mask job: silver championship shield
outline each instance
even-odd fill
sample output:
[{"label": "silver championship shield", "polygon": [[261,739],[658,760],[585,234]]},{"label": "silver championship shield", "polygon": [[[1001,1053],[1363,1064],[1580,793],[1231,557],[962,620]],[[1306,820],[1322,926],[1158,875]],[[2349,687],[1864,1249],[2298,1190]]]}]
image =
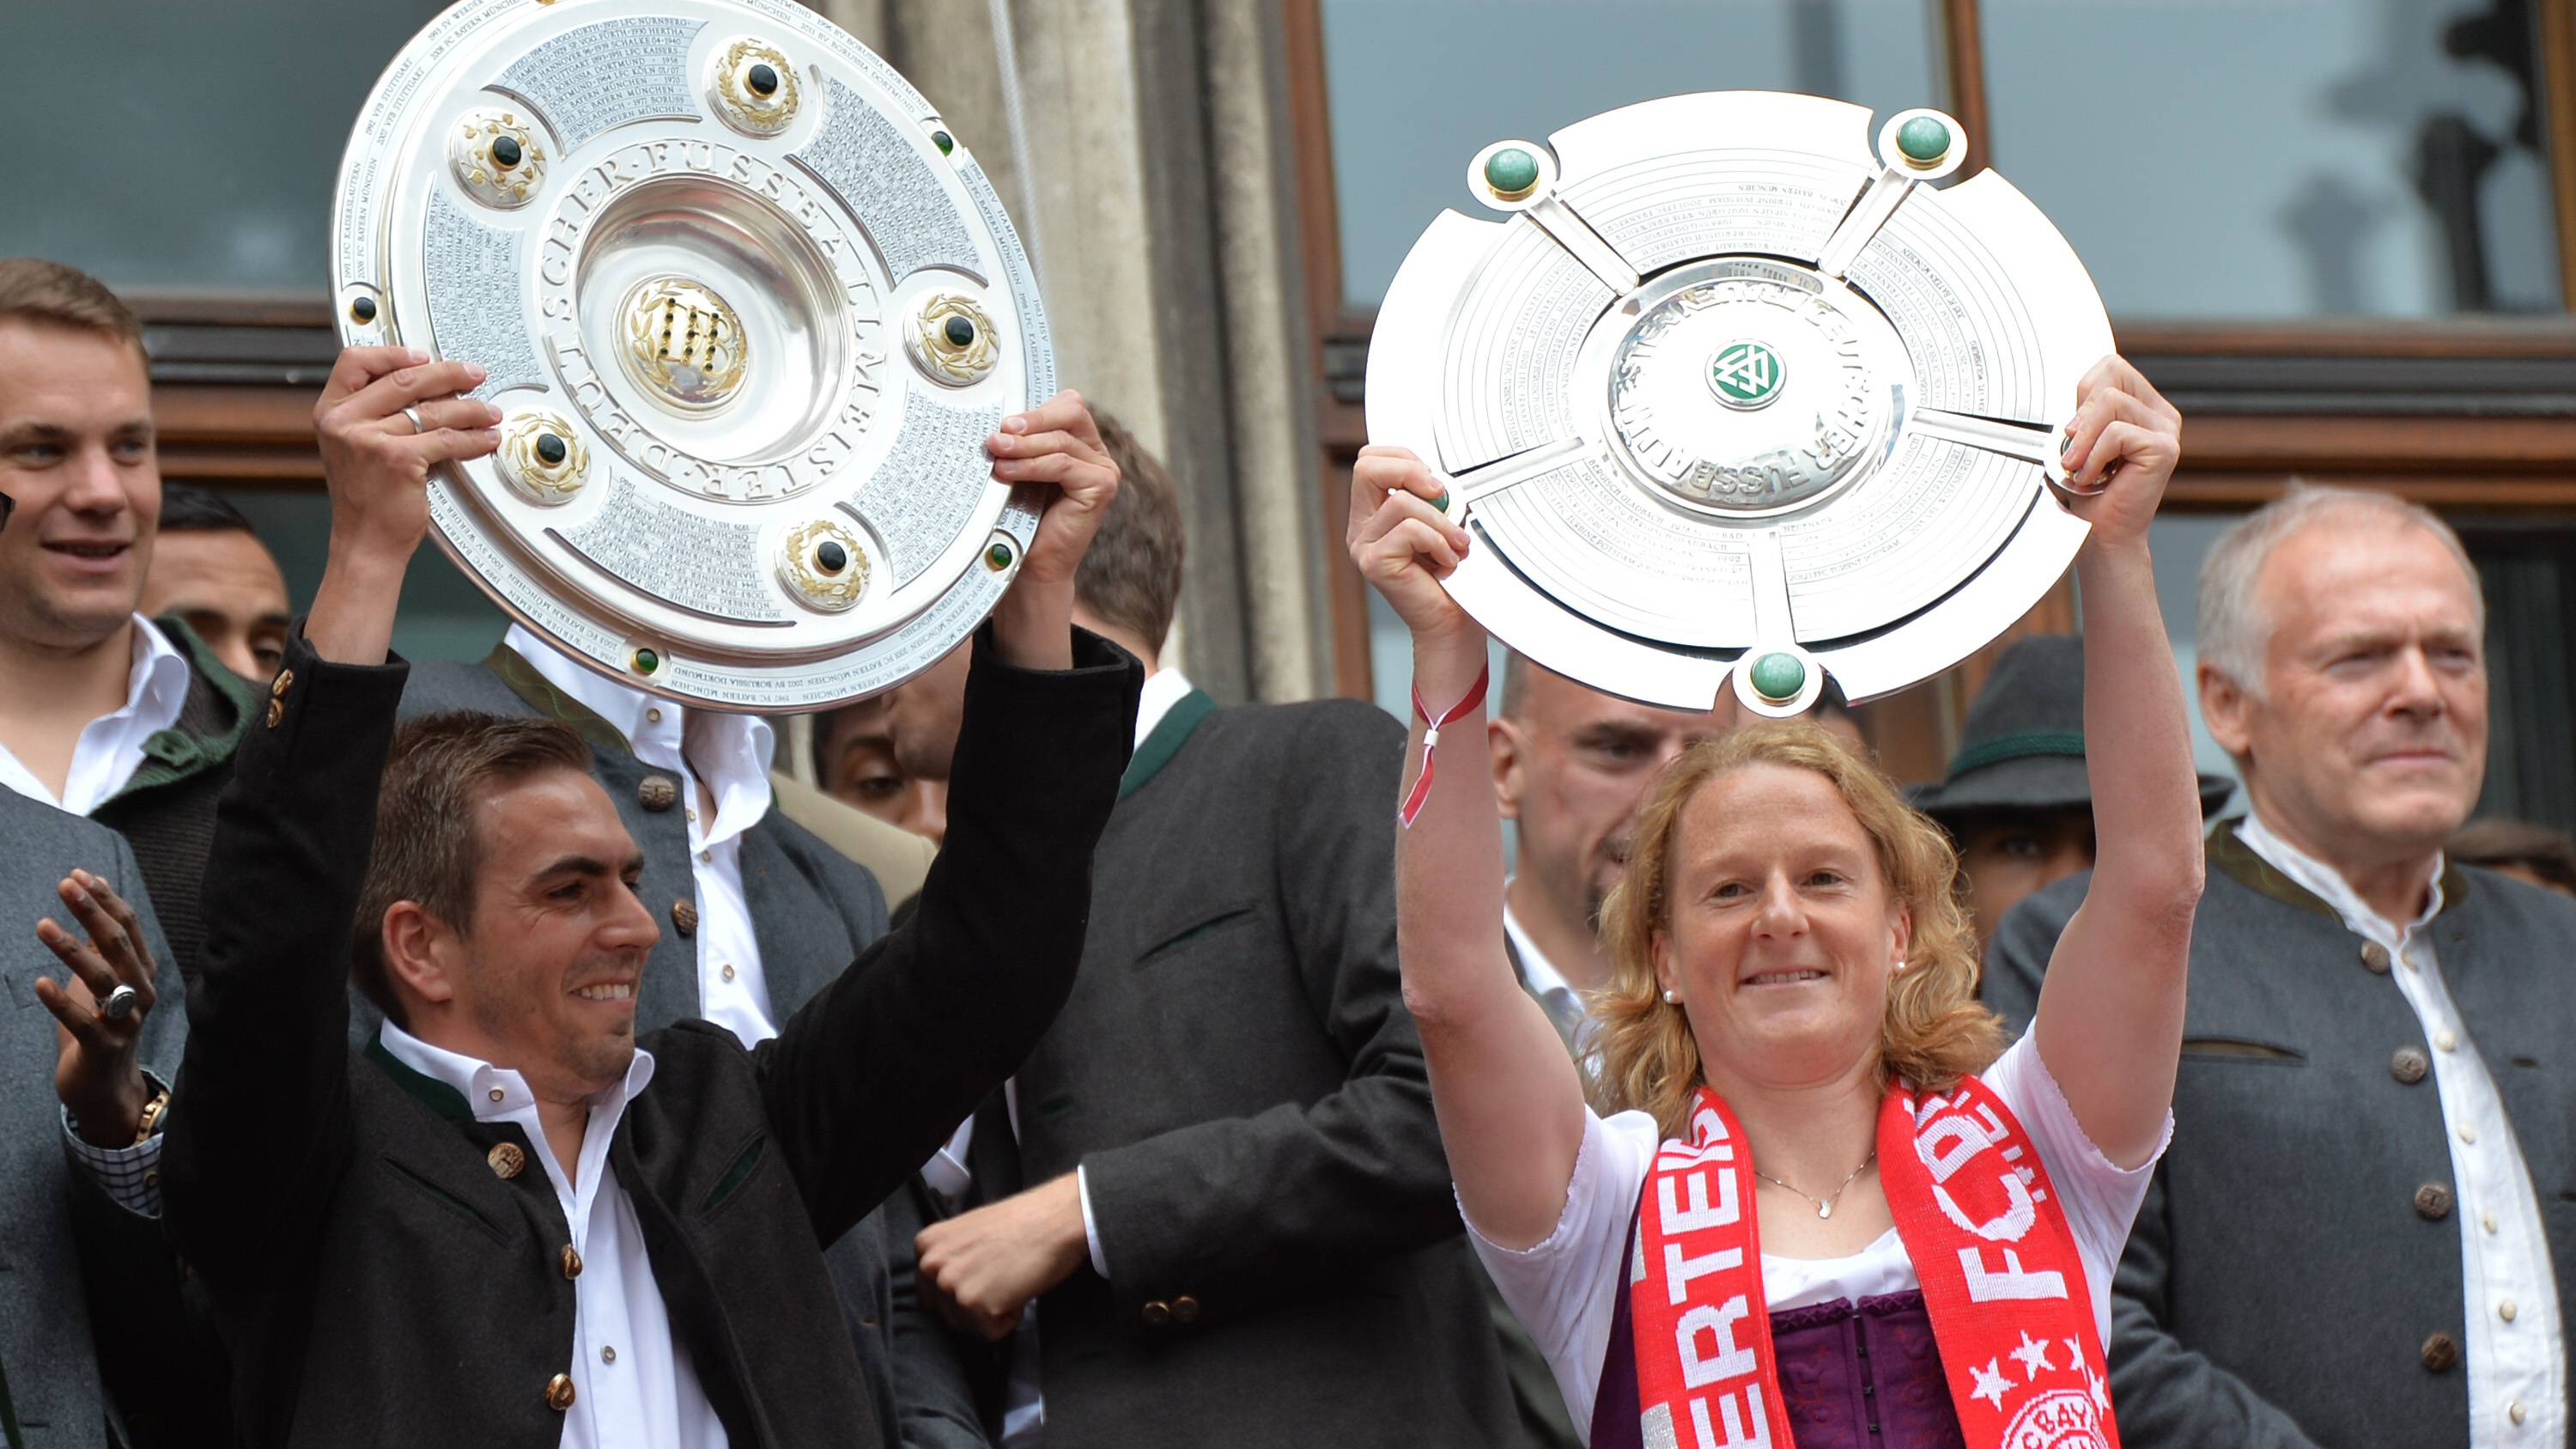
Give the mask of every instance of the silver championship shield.
[{"label": "silver championship shield", "polygon": [[1047,326],[1023,250],[988,179],[920,94],[863,45],[794,0],[464,0],[442,13],[394,59],[368,100],[346,151],[333,208],[334,298],[345,343],[409,345],[488,369],[477,395],[504,410],[501,451],[433,478],[431,514],[440,544],[501,606],[577,659],[651,693],[718,710],[813,711],[891,688],[965,639],[1001,596],[1037,526],[1032,505],[992,479],[982,441],[1004,419],[1056,390]]},{"label": "silver championship shield", "polygon": [[1408,446],[1453,480],[1448,506],[1476,539],[1449,592],[1497,636],[1546,668],[1640,702],[1703,710],[1728,686],[1754,712],[1782,716],[1806,708],[1832,679],[1850,699],[1882,695],[1945,669],[2013,623],[2062,575],[2087,531],[2052,494],[2059,437],[2083,373],[2113,345],[2100,297],[2066,241],[2024,196],[1993,171],[1942,189],[1965,155],[1961,127],[1936,111],[1904,111],[1874,129],[1868,109],[1800,94],[1726,92],[1671,97],[1595,115],[1537,142],[1499,141],[1470,162],[1469,191],[1499,222],[1444,211],[1411,249],[1378,315],[1367,368],[1367,423],[1373,442]]}]

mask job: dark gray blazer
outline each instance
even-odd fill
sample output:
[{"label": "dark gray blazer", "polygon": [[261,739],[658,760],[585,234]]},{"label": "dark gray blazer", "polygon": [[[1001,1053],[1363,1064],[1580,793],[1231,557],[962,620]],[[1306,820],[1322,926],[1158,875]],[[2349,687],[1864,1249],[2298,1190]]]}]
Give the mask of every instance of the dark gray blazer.
[{"label": "dark gray blazer", "polygon": [[[2112,1384],[2123,1443],[2135,1449],[2220,1445],[2466,1445],[2469,1439],[2460,1234],[2444,1120],[2434,1079],[2405,1080],[2391,1070],[2394,1052],[2432,1050],[2400,990],[2331,908],[2255,856],[2224,822],[2210,834],[2208,884],[2195,921],[2173,1143],[2155,1174],[2114,1282]],[[2576,1300],[2576,1061],[2566,1046],[2576,1014],[2576,901],[2481,870],[2452,868],[2443,879],[2445,905],[2430,927],[2447,987],[2497,1085],[2533,1182],[2564,1304]],[[1988,954],[1985,996],[2015,1027],[2027,1023],[2050,949],[2087,888],[2080,875],[2039,893],[2005,917]]]},{"label": "dark gray blazer", "polygon": [[54,1083],[58,1052],[55,1020],[32,992],[36,976],[64,974],[56,958],[33,935],[37,920],[48,917],[78,933],[77,924],[55,894],[56,883],[75,866],[102,876],[135,906],[162,974],[160,1005],[145,1022],[141,1059],[166,1082],[175,1075],[186,1027],[179,977],[132,851],[122,836],[105,826],[0,788],[0,995],[5,995],[0,1036],[0,1370],[29,1446],[96,1446],[106,1442],[107,1411],[83,1278],[82,1245],[107,1249],[107,1257],[132,1265],[165,1258],[156,1224],[121,1212],[67,1162]]},{"label": "dark gray blazer", "polygon": [[[481,665],[434,661],[414,666],[401,703],[404,718],[455,710],[555,718],[575,726],[593,749],[594,771],[646,858],[638,893],[655,909],[662,931],[646,963],[636,1016],[639,1034],[700,1016],[696,946],[691,936],[695,893],[685,807],[671,775],[643,764],[612,725],[561,691],[508,648],[497,648]],[[782,1023],[888,929],[887,904],[870,874],[773,809],[740,838],[740,867],[774,1020]],[[942,1404],[966,1397],[965,1367],[944,1333],[895,1333],[888,1239],[899,1238],[906,1256],[922,1218],[918,1185],[907,1185],[827,1253],[870,1387],[883,1443],[942,1449],[958,1441],[937,1433],[938,1417],[911,1412],[921,1395]],[[921,1312],[907,1297],[901,1313]]]},{"label": "dark gray blazer", "polygon": [[1519,1433],[1480,1285],[1461,1233],[1415,1028],[1402,1005],[1395,946],[1392,848],[1403,733],[1383,712],[1349,700],[1221,710],[1193,691],[1139,748],[1097,853],[1092,925],[1072,999],[1018,1075],[1020,1179],[1033,1186],[1082,1167],[1110,1278],[1083,1268],[1042,1300],[1038,1323],[1048,1449],[1224,1444],[1244,1449],[1506,1445]]}]

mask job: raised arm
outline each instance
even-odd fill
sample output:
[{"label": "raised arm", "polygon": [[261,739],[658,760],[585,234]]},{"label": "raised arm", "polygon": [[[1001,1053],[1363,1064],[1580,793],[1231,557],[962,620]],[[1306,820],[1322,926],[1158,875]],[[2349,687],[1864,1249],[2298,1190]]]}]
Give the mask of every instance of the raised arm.
[{"label": "raised arm", "polygon": [[829,1242],[896,1188],[1027,1057],[1069,995],[1088,924],[1092,855],[1129,756],[1142,668],[1125,652],[1071,625],[1075,573],[1117,490],[1120,475],[1083,400],[1070,390],[1006,422],[987,442],[997,480],[1038,490],[1045,508],[1018,575],[974,646],[952,776],[948,833],[910,919],[876,944],[759,1049],[767,1109],[821,1236]]},{"label": "raised arm", "polygon": [[373,840],[378,785],[406,669],[387,657],[396,602],[408,561],[427,532],[425,475],[437,463],[491,452],[497,411],[454,394],[481,381],[481,369],[391,347],[344,351],[315,411],[332,501],[331,550],[312,614],[291,640],[265,716],[251,725],[218,808],[204,896],[207,962],[187,991],[188,1030],[162,1171],[169,1234],[184,1256],[211,1275],[256,1284],[278,1256],[311,1246],[335,1176],[349,1161],[346,1028],[351,927]]},{"label": "raised arm", "polygon": [[[1499,817],[1483,764],[1484,710],[1481,704],[1447,719],[1439,732],[1446,754],[1410,827],[1399,831],[1396,849],[1397,941],[1404,1000],[1420,1033],[1442,1141],[1465,1213],[1481,1234],[1506,1248],[1530,1247],[1546,1238],[1563,1210],[1584,1128],[1585,1108],[1579,1075],[1543,1010],[1521,989],[1508,962],[1502,923],[1503,869]],[[1470,535],[1432,505],[1446,486],[1409,450],[1371,446],[1355,465],[1348,540],[1351,557],[1412,631],[1415,690],[1426,709],[1443,716],[1479,686],[1486,668],[1486,637],[1439,584],[1470,548]],[[1404,787],[1408,799],[1423,768],[1426,727],[1417,710],[1407,746]]]},{"label": "raised arm", "polygon": [[2183,1021],[2190,932],[2203,878],[2200,810],[2179,677],[2160,616],[2148,543],[2149,524],[2180,457],[2180,416],[2128,362],[2111,356],[2087,373],[2065,447],[2070,476],[2080,488],[2109,478],[2108,487],[2073,506],[2094,527],[2076,565],[2084,619],[2086,752],[2098,849],[2089,892],[2055,945],[2032,1024],[2040,1052],[2087,1135],[2116,1165],[2134,1167],[2154,1154],[2173,1095]]}]

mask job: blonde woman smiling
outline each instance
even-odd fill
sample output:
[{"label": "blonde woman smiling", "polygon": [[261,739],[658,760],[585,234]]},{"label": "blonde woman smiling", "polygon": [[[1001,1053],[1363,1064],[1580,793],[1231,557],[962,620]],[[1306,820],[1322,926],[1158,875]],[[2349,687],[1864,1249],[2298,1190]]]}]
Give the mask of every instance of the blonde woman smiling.
[{"label": "blonde woman smiling", "polygon": [[[1955,902],[1951,848],[1869,763],[1811,725],[1766,723],[1700,744],[1669,767],[1643,814],[1624,880],[1604,909],[1612,982],[1590,1005],[1603,1031],[1597,1111],[1542,1010],[1516,986],[1501,940],[1501,846],[1493,795],[1478,771],[1454,768],[1407,787],[1410,822],[1398,847],[1400,942],[1406,999],[1420,1027],[1450,1171],[1478,1253],[1539,1343],[1593,1447],[2116,1445],[2104,1359],[2110,1274],[2170,1125],[2192,913],[2201,887],[2200,811],[2177,675],[2157,608],[2146,534],[2179,455],[2179,414],[2116,356],[2088,372],[2064,448],[2077,485],[2108,484],[2072,506],[2094,529],[2077,563],[2088,662],[2085,721],[2101,855],[2088,899],[2059,942],[2030,1034],[2009,1046],[1975,995],[1974,937]],[[1412,630],[1417,703],[1451,732],[1477,733],[1486,640],[1439,585],[1472,540],[1431,503],[1446,484],[1403,449],[1368,448],[1354,471],[1351,556]]]}]

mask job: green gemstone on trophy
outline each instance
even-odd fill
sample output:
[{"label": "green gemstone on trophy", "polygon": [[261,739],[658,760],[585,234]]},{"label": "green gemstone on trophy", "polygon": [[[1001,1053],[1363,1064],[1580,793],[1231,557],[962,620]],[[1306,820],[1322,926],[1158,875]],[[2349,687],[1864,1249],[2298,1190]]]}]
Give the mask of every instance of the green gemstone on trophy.
[{"label": "green gemstone on trophy", "polygon": [[1709,360],[1709,384],[1721,402],[1734,409],[1749,410],[1767,406],[1785,386],[1785,362],[1774,348],[1756,339],[1738,339],[1720,348]]},{"label": "green gemstone on trophy", "polygon": [[354,321],[362,325],[372,323],[377,316],[378,308],[373,299],[365,296],[359,296],[352,300],[349,307],[350,315]]},{"label": "green gemstone on trophy", "polygon": [[1797,657],[1788,653],[1775,651],[1761,656],[1752,667],[1751,680],[1754,690],[1764,700],[1776,703],[1794,698],[1805,684],[1806,666]]},{"label": "green gemstone on trophy", "polygon": [[1539,165],[1534,155],[1521,147],[1507,147],[1493,153],[1487,160],[1484,168],[1487,183],[1497,196],[1507,200],[1520,198],[1534,188],[1539,177]]},{"label": "green gemstone on trophy", "polygon": [[952,154],[954,147],[953,137],[944,130],[934,130],[931,138],[938,151],[944,156]]},{"label": "green gemstone on trophy", "polygon": [[1907,121],[1899,128],[1896,139],[1898,151],[1917,166],[1930,166],[1941,160],[1950,150],[1952,138],[1949,126],[1939,119],[1931,116],[1917,116]]},{"label": "green gemstone on trophy", "polygon": [[658,669],[660,662],[658,654],[652,648],[639,648],[633,653],[632,662],[634,670],[641,674],[650,675]]},{"label": "green gemstone on trophy", "polygon": [[996,571],[1008,568],[1013,560],[1013,550],[1008,543],[996,541],[989,546],[985,556],[988,566]]}]

